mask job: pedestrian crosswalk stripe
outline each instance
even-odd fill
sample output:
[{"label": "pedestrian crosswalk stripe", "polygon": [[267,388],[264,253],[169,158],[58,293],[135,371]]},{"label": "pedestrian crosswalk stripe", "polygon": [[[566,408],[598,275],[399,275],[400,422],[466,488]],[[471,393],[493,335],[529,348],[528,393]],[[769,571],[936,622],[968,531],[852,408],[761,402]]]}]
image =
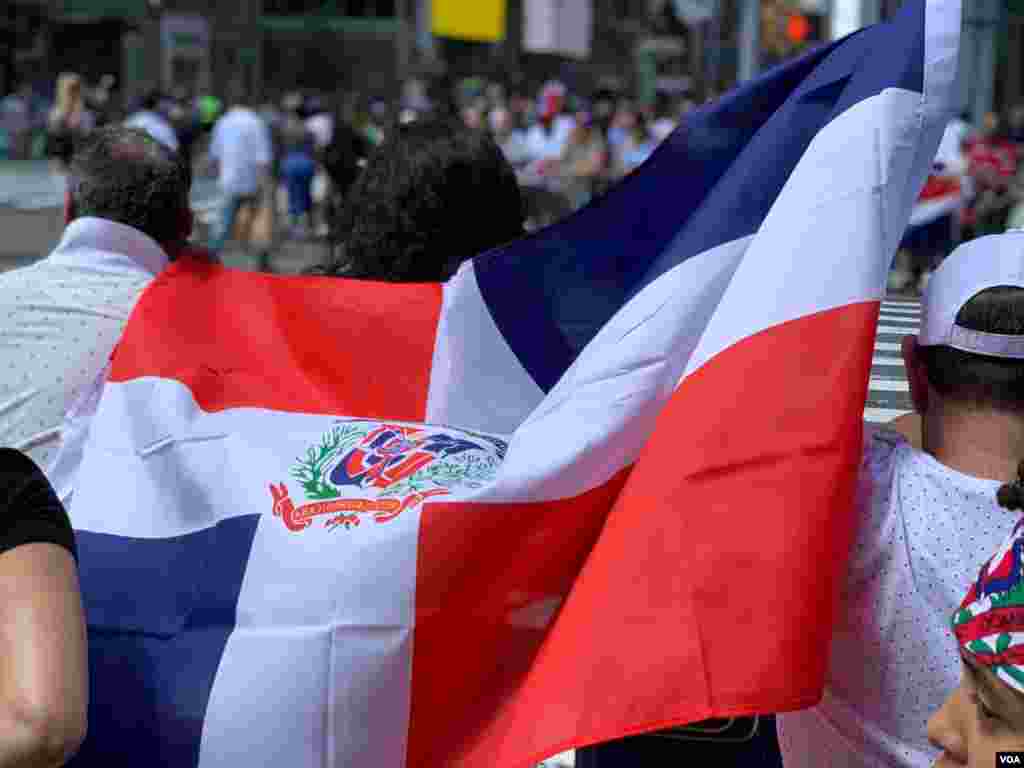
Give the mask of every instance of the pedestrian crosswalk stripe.
[{"label": "pedestrian crosswalk stripe", "polygon": [[872,360],[872,367],[881,366],[896,367],[903,368],[903,362],[902,357],[895,356],[891,357],[883,356],[874,356]]},{"label": "pedestrian crosswalk stripe", "polygon": [[921,309],[905,307],[897,306],[893,306],[888,304],[884,304],[880,307],[882,312],[889,312],[897,314],[910,315],[920,315]]},{"label": "pedestrian crosswalk stripe", "polygon": [[904,380],[895,380],[877,379],[871,378],[869,389],[875,391],[900,392],[909,392],[909,384]]},{"label": "pedestrian crosswalk stripe", "polygon": [[870,408],[865,408],[864,417],[866,421],[874,423],[887,423],[899,417],[912,412],[911,410],[896,409],[880,408],[872,407]]},{"label": "pedestrian crosswalk stripe", "polygon": [[878,333],[883,334],[898,334],[905,335],[909,332],[915,330],[915,328],[909,327],[901,327],[886,325],[878,325]]},{"label": "pedestrian crosswalk stripe", "polygon": [[875,351],[890,352],[897,352],[901,351],[901,345],[897,343],[883,342],[876,342],[875,347]]},{"label": "pedestrian crosswalk stripe", "polygon": [[909,324],[920,324],[920,318],[902,315],[894,315],[883,311],[880,315],[881,321]]}]

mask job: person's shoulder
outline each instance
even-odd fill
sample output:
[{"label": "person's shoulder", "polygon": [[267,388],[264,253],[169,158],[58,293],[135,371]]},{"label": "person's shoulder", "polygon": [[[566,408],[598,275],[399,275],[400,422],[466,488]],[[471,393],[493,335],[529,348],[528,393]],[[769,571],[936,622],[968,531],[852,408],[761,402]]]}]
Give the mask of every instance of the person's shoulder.
[{"label": "person's shoulder", "polygon": [[47,483],[44,473],[28,455],[19,450],[9,447],[1,447],[0,452],[0,511],[7,506],[27,488],[42,485]]},{"label": "person's shoulder", "polygon": [[41,470],[29,456],[21,451],[11,447],[0,447],[0,477],[8,473],[25,475],[38,473],[42,474]]},{"label": "person's shoulder", "polygon": [[65,275],[52,269],[47,258],[41,258],[33,263],[0,272],[0,307],[18,307],[28,302],[34,302],[38,299],[41,292],[46,292],[53,284],[58,283]]},{"label": "person's shoulder", "polygon": [[864,438],[862,459],[864,468],[877,470],[892,463],[902,448],[910,448],[910,444],[904,436],[897,431],[884,424],[876,424],[864,423]]}]

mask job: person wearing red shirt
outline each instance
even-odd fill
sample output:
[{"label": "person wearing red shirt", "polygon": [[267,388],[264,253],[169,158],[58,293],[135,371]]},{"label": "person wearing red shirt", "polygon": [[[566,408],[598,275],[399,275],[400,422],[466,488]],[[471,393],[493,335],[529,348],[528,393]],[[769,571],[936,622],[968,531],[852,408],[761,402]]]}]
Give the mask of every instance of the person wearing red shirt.
[{"label": "person wearing red shirt", "polygon": [[985,116],[980,135],[967,141],[965,146],[968,163],[968,172],[973,181],[976,193],[974,204],[965,212],[964,229],[970,231],[976,236],[1001,233],[1004,229],[1006,217],[1012,200],[1009,194],[1009,188],[1017,172],[1018,158],[1017,146],[1008,135],[1005,122],[996,113],[989,113]]}]

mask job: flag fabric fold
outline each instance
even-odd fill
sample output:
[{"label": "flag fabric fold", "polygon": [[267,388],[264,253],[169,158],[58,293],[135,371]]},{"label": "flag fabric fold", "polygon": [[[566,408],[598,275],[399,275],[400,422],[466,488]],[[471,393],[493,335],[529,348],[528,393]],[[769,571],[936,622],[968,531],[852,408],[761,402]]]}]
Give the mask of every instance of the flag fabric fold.
[{"label": "flag fabric fold", "polygon": [[698,111],[626,182],[565,222],[471,261],[444,287],[249,274],[189,261],[174,264],[149,286],[131,317],[92,422],[72,506],[90,636],[90,735],[73,765],[233,766],[254,761],[305,766],[526,766],[565,748],[709,718],[810,707],[821,694],[836,587],[849,547],[853,488],[877,312],[889,266],[951,109],[960,22],[960,0],[911,0],[896,19],[805,55]]}]

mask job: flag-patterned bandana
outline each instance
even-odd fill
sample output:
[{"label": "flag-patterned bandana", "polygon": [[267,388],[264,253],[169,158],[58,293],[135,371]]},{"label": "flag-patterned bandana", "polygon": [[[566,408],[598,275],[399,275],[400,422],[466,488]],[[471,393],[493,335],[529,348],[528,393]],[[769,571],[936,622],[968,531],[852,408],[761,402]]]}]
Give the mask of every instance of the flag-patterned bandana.
[{"label": "flag-patterned bandana", "polygon": [[1024,694],[1024,519],[1015,526],[1009,538],[983,567],[953,618],[953,630],[960,646],[979,664],[989,668],[1004,682]]}]

